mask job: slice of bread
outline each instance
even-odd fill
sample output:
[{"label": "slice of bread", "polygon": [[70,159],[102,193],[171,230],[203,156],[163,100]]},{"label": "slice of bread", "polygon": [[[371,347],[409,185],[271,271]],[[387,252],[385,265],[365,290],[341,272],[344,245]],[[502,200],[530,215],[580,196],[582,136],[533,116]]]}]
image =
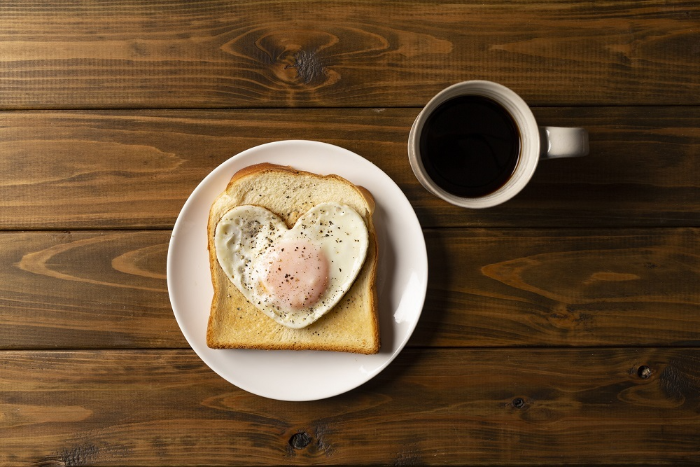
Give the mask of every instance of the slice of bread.
[{"label": "slice of bread", "polygon": [[[238,348],[280,350],[322,350],[370,354],[377,353],[380,347],[376,285],[376,276],[378,256],[376,234],[372,218],[375,206],[373,197],[368,191],[336,175],[323,176],[273,164],[258,164],[241,170],[234,175],[223,193],[216,199],[210,210],[208,225],[208,243],[211,273],[214,291],[207,331],[207,345],[211,348]],[[281,217],[290,229],[296,220],[312,207],[323,202],[335,202],[351,206],[365,221],[369,234],[369,242],[366,259],[352,286],[336,306],[306,328],[292,329],[279,324],[250,303],[228,278],[218,263],[214,242],[216,225],[226,212],[238,205],[254,205],[264,207]]]}]

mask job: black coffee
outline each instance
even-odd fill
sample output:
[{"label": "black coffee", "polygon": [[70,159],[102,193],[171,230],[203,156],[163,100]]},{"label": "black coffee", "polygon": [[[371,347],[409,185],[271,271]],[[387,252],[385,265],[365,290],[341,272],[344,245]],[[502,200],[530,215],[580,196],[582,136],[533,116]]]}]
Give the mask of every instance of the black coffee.
[{"label": "black coffee", "polygon": [[479,197],[494,192],[505,184],[514,172],[520,154],[520,135],[513,117],[502,106],[491,99],[479,96],[460,96],[442,103],[426,120],[420,141],[420,151],[422,162],[430,178],[448,192],[461,197]]}]

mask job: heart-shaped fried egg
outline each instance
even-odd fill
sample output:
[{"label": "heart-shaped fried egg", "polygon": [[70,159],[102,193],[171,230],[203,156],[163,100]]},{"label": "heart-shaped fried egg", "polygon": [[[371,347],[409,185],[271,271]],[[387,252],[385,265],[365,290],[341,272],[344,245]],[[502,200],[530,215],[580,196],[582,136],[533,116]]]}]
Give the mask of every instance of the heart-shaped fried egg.
[{"label": "heart-shaped fried egg", "polygon": [[316,321],[333,307],[350,288],[363,265],[368,250],[368,230],[363,218],[350,207],[335,203],[322,203],[308,210],[290,230],[282,219],[267,209],[251,205],[238,206],[225,213],[217,225],[214,240],[218,262],[227,276],[249,302],[280,324],[292,328],[302,328]]}]

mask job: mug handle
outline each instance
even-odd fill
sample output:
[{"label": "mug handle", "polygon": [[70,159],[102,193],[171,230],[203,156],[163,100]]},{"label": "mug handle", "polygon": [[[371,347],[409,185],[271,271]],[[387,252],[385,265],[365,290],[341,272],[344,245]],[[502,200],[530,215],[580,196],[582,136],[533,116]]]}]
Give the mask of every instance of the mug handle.
[{"label": "mug handle", "polygon": [[589,152],[589,143],[588,132],[583,128],[551,127],[550,126],[539,127],[540,137],[540,160],[560,158],[586,156]]}]

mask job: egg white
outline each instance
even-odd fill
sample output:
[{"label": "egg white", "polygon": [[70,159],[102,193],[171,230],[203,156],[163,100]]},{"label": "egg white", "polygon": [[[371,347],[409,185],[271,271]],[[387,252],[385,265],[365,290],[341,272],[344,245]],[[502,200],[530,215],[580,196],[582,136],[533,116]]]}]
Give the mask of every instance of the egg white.
[{"label": "egg white", "polygon": [[[238,206],[225,213],[217,225],[214,242],[218,261],[225,274],[250,303],[280,324],[290,328],[303,328],[317,320],[335,306],[350,288],[361,269],[366,257],[369,241],[368,230],[363,218],[353,208],[337,203],[322,203],[312,208],[299,218],[290,230],[281,218],[265,208],[251,205]],[[320,248],[329,263],[328,284],[316,303],[301,309],[295,309],[281,305],[269,292],[264,285],[266,265],[263,259],[271,247],[279,242],[286,242],[295,240],[307,241]]]}]

